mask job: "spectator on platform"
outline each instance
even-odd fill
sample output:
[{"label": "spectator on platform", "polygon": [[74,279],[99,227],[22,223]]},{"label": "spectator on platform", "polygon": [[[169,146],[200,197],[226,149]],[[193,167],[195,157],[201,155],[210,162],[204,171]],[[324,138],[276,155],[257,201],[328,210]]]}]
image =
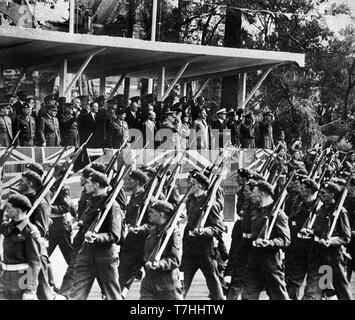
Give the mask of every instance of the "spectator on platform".
[{"label": "spectator on platform", "polygon": [[27,98],[25,91],[19,91],[17,95],[17,100],[12,106],[12,119],[16,119],[18,115],[22,114],[23,106],[26,102]]},{"label": "spectator on platform", "polygon": [[263,149],[271,149],[271,151],[274,147],[273,130],[272,124],[273,118],[273,114],[268,111],[263,113],[263,120],[259,123],[259,127],[260,141],[259,147]]},{"label": "spectator on platform", "polygon": [[[13,122],[13,129],[15,136],[19,132],[18,142],[20,146],[35,146],[36,126],[36,122],[33,116],[31,116],[32,110],[32,106],[28,103],[24,103],[23,107],[21,112]],[[34,100],[32,104],[34,106]]]},{"label": "spectator on platform", "polygon": [[245,115],[244,121],[242,123],[240,127],[241,141],[241,147],[244,148],[255,148],[255,124],[254,117],[252,112],[250,112]]},{"label": "spectator on platform", "polygon": [[211,124],[212,133],[213,139],[213,144],[212,149],[216,149],[223,148],[225,144],[229,141],[230,141],[230,131],[227,126],[227,122],[226,120],[227,116],[227,112],[225,108],[222,108],[216,112],[217,118],[217,120],[213,121]]},{"label": "spectator on platform", "polygon": [[11,118],[9,116],[10,111],[10,107],[8,103],[0,103],[0,147],[8,147],[11,143],[13,139],[13,134]]},{"label": "spectator on platform", "polygon": [[155,139],[155,135],[157,131],[156,125],[155,120],[156,122],[156,115],[154,111],[150,110],[151,111],[148,111],[147,119],[143,124],[143,146],[147,145],[146,149],[154,149],[156,146]]},{"label": "spectator on platform", "polygon": [[99,129],[97,115],[99,110],[99,106],[97,102],[90,102],[90,112],[82,116],[80,120],[79,128],[80,142],[81,144],[85,142],[92,133],[93,135],[89,141],[87,146],[90,148],[99,148],[103,146],[100,144],[102,133]]},{"label": "spectator on platform", "polygon": [[207,123],[207,113],[205,109],[200,109],[200,111],[197,119],[193,122],[191,138],[191,143],[194,149],[201,150],[208,150],[210,147],[210,128]]},{"label": "spectator on platform", "polygon": [[140,102],[140,97],[136,96],[137,97],[132,97],[130,98],[131,102],[129,107],[126,112],[126,121],[129,127],[129,129],[140,129],[141,127],[141,122],[140,115],[141,117]]},{"label": "spectator on platform", "polygon": [[47,114],[42,117],[39,122],[39,128],[38,128],[41,146],[47,147],[54,146],[61,146],[60,130],[58,118],[57,119],[58,105],[55,100],[51,100],[46,103]]},{"label": "spectator on platform", "polygon": [[123,144],[129,137],[129,130],[127,122],[125,120],[126,114],[124,108],[120,108],[116,110],[115,108],[110,108],[111,113],[107,127],[108,146],[109,148],[120,149]]},{"label": "spectator on platform", "polygon": [[80,143],[78,127],[78,117],[80,113],[80,105],[76,102],[75,104],[71,103],[66,103],[64,107],[64,112],[60,115],[59,119],[59,123],[61,127],[62,138],[62,142],[63,146],[70,146],[79,147]]}]

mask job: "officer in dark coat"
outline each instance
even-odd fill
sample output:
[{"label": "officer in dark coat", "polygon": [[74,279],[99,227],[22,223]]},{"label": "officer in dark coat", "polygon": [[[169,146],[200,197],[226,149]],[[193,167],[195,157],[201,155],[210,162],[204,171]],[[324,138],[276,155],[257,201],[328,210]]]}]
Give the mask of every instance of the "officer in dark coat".
[{"label": "officer in dark coat", "polygon": [[13,127],[16,135],[18,131],[20,131],[19,138],[18,138],[20,147],[21,146],[34,146],[34,140],[36,133],[36,124],[35,119],[31,116],[32,110],[31,106],[27,103],[26,102],[23,106],[22,111],[17,117],[14,121],[14,126]]},{"label": "officer in dark coat", "polygon": [[126,117],[125,121],[127,122],[129,129],[141,129],[141,121],[140,102],[140,96],[130,97],[131,103],[129,107],[126,111]]},{"label": "officer in dark coat", "polygon": [[90,207],[84,217],[78,233],[85,239],[76,259],[73,276],[74,280],[73,286],[69,296],[69,300],[85,300],[88,296],[95,279],[97,279],[104,294],[108,300],[121,300],[121,295],[118,279],[118,255],[116,245],[120,239],[121,235],[121,210],[117,202],[113,205],[101,226],[98,233],[93,232],[102,215],[105,210],[105,203],[107,196],[108,180],[104,174],[97,172],[93,172],[88,179],[85,186],[86,192],[93,195]]},{"label": "officer in dark coat", "polygon": [[120,149],[123,144],[129,137],[129,130],[127,122],[125,121],[126,113],[124,109],[123,108],[119,108],[116,112],[112,112],[109,119],[108,123],[107,134],[108,144],[109,148]]},{"label": "officer in dark coat", "polygon": [[38,128],[41,146],[47,146],[45,147],[54,146],[60,146],[61,144],[59,122],[57,116],[58,109],[56,100],[50,100],[46,106],[47,110],[47,114],[42,117],[39,122],[39,126]]},{"label": "officer in dark coat", "polygon": [[267,292],[271,300],[287,300],[288,296],[286,288],[284,271],[280,249],[286,248],[290,243],[290,231],[287,217],[284,212],[280,211],[277,214],[276,220],[268,240],[264,237],[269,231],[269,227],[273,218],[272,211],[274,204],[272,197],[274,196],[272,184],[262,181],[258,181],[251,196],[251,201],[257,206],[251,213],[251,237],[253,244],[249,254],[246,275],[243,283],[242,296],[242,300],[255,300],[259,299],[260,292],[266,287]]},{"label": "officer in dark coat", "polygon": [[241,142],[241,138],[240,131],[241,120],[236,118],[237,117],[236,113],[234,109],[230,109],[227,115],[228,118],[227,123],[227,128],[230,129],[231,138],[231,142],[233,146],[240,146]]},{"label": "officer in dark coat", "polygon": [[8,198],[5,210],[5,215],[1,221],[0,232],[4,236],[3,245],[3,260],[0,264],[1,268],[0,281],[0,299],[3,300],[35,300],[38,283],[38,277],[41,267],[41,252],[43,245],[40,240],[41,236],[36,226],[29,222],[26,213],[32,206],[31,202],[26,196],[19,195],[12,195]]},{"label": "officer in dark coat", "polygon": [[240,127],[241,143],[241,147],[244,148],[255,148],[255,129],[254,118],[252,113],[247,113]]},{"label": "officer in dark coat", "polygon": [[12,124],[11,118],[9,116],[10,110],[10,106],[6,103],[0,103],[0,147],[8,147],[11,143],[13,139],[13,135]]},{"label": "officer in dark coat", "polygon": [[213,145],[212,148],[215,149],[223,148],[225,144],[231,140],[230,130],[227,125],[226,118],[227,112],[225,108],[221,109],[216,112],[217,118],[217,120],[213,121],[211,124],[211,133],[213,141]]},{"label": "officer in dark coat", "polygon": [[80,143],[78,127],[78,117],[81,110],[77,109],[72,103],[66,103],[64,112],[60,115],[59,120],[62,136],[62,146],[70,146],[79,147]]},{"label": "officer in dark coat", "polygon": [[140,300],[183,300],[183,295],[182,284],[179,278],[179,272],[178,267],[180,266],[182,253],[182,238],[178,227],[175,228],[165,249],[158,263],[154,264],[152,260],[157,249],[161,246],[165,228],[174,213],[174,209],[173,205],[165,201],[159,200],[151,203],[149,215],[149,220],[153,226],[150,230],[145,244],[144,259],[146,274],[142,281],[140,292],[141,295]]},{"label": "officer in dark coat", "polygon": [[103,146],[102,143],[103,132],[99,130],[101,129],[100,122],[98,116],[99,107],[97,102],[90,102],[90,112],[80,115],[79,128],[80,140],[82,143],[86,141],[91,134],[93,134],[87,145],[90,148],[99,148]]},{"label": "officer in dark coat", "polygon": [[210,295],[211,300],[223,300],[224,298],[221,283],[218,275],[217,262],[213,257],[214,245],[215,240],[222,236],[224,230],[223,217],[223,207],[217,200],[213,205],[205,224],[203,228],[197,229],[197,224],[203,213],[203,209],[208,197],[206,191],[209,187],[209,180],[203,173],[196,171],[191,171],[191,182],[194,186],[190,196],[187,198],[186,207],[188,220],[184,231],[183,244],[183,254],[181,267],[181,271],[184,272],[184,281],[185,295],[189,291],[192,281],[196,272],[200,269],[205,276]]},{"label": "officer in dark coat", "polygon": [[309,257],[309,263],[307,280],[303,299],[308,300],[321,300],[322,291],[326,288],[321,287],[321,279],[322,274],[319,269],[323,266],[329,266],[331,269],[331,277],[328,279],[331,283],[339,300],[351,300],[352,296],[349,283],[346,276],[346,259],[344,246],[350,242],[351,235],[351,231],[348,214],[344,208],[341,209],[338,219],[336,221],[334,230],[332,234],[329,233],[334,220],[334,213],[337,201],[341,198],[342,188],[336,183],[328,182],[321,187],[319,194],[322,204],[321,208],[317,211],[316,219],[312,228],[305,234],[314,236],[314,240]]},{"label": "officer in dark coat", "polygon": [[119,278],[123,296],[125,296],[131,285],[139,273],[142,266],[143,266],[144,248],[147,235],[146,229],[149,229],[147,214],[143,219],[141,226],[137,229],[135,227],[137,220],[146,200],[146,195],[144,187],[149,181],[148,177],[145,173],[138,169],[130,174],[129,178],[126,182],[128,191],[132,191],[131,197],[126,209],[125,222],[129,231],[122,245],[121,246],[120,253]]}]

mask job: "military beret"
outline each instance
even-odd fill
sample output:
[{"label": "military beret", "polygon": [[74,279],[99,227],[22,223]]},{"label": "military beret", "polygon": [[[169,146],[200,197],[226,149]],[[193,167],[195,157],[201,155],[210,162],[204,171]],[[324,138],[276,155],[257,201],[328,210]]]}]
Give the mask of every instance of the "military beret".
[{"label": "military beret", "polygon": [[106,169],[106,165],[101,163],[93,162],[90,167],[94,170],[101,173],[105,173]]},{"label": "military beret", "polygon": [[209,188],[209,180],[207,176],[201,172],[197,170],[196,170],[191,173],[190,171],[190,176],[196,180],[199,183],[207,189]]},{"label": "military beret", "polygon": [[42,177],[44,173],[44,169],[43,169],[42,165],[41,165],[37,163],[29,163],[27,164],[26,165],[26,169],[27,169],[36,173],[41,177]]},{"label": "military beret", "polygon": [[249,179],[250,174],[250,170],[245,168],[239,168],[237,172],[239,176],[245,179]]},{"label": "military beret", "polygon": [[306,170],[303,168],[298,168],[296,171],[296,175],[306,175],[307,177],[308,173],[307,170]]},{"label": "military beret", "polygon": [[49,100],[46,104],[46,106],[47,110],[51,110],[56,111],[58,110],[58,103],[54,100]]},{"label": "military beret", "polygon": [[274,190],[273,186],[269,183],[265,181],[258,181],[256,185],[259,189],[260,190],[267,193],[271,196],[274,196]]},{"label": "military beret", "polygon": [[340,194],[342,190],[341,188],[342,187],[337,184],[333,182],[328,182],[324,183],[322,187],[337,196],[338,195]]},{"label": "military beret", "polygon": [[22,210],[25,211],[29,210],[32,206],[31,201],[25,196],[21,194],[13,194],[8,198],[7,202],[11,203],[13,206]]},{"label": "military beret", "polygon": [[140,184],[142,185],[146,184],[149,180],[149,178],[146,173],[138,169],[130,173],[130,178],[136,181]]},{"label": "military beret", "polygon": [[151,203],[151,208],[153,208],[157,210],[165,213],[171,216],[174,212],[174,206],[170,203],[166,201],[160,200],[158,200]]},{"label": "military beret", "polygon": [[35,189],[38,189],[42,187],[42,180],[39,174],[33,171],[26,171],[21,175],[24,177],[28,179],[33,185]]},{"label": "military beret", "polygon": [[319,188],[317,183],[313,180],[307,177],[303,179],[302,178],[301,183],[312,190],[312,192],[314,192],[318,191]]},{"label": "military beret", "polygon": [[85,167],[82,172],[82,176],[87,179],[93,171],[93,169],[89,167]]},{"label": "military beret", "polygon": [[94,171],[90,174],[89,178],[90,178],[92,182],[98,183],[101,187],[107,187],[109,186],[108,179],[106,175],[100,172]]},{"label": "military beret", "polygon": [[172,110],[170,111],[178,112],[182,112],[182,110],[181,106],[182,106],[181,102],[176,102],[178,103],[173,104],[170,109]]}]

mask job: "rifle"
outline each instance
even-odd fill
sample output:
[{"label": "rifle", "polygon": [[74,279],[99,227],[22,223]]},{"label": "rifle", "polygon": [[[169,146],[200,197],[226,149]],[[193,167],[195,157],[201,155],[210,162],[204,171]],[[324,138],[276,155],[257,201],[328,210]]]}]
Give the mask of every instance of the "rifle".
[{"label": "rifle", "polygon": [[[173,233],[181,215],[182,209],[183,211],[183,206],[187,199],[193,187],[192,184],[184,196],[181,201],[180,201],[175,213],[167,224],[162,232],[162,236],[163,235],[165,234],[164,241],[162,242],[163,236],[160,239],[156,247],[153,251],[148,261],[152,261],[153,265],[157,265],[158,264],[165,249]],[[162,243],[161,245],[160,246],[161,241]]]},{"label": "rifle", "polygon": [[55,171],[56,167],[61,159],[63,155],[70,147],[68,146],[64,147],[66,148],[62,148],[62,149],[55,161],[48,172],[47,173],[43,180],[43,184],[45,184],[52,178],[53,174]]},{"label": "rifle", "polygon": [[323,149],[318,157],[316,156],[313,163],[310,171],[308,177],[313,180],[315,179],[316,175],[321,164],[326,154],[326,149]]},{"label": "rifle", "polygon": [[267,158],[259,172],[259,173],[265,177],[267,175],[266,171],[270,168],[270,165],[273,159],[281,152],[283,148],[281,144],[280,144],[276,150],[270,154],[269,154],[268,158]]}]

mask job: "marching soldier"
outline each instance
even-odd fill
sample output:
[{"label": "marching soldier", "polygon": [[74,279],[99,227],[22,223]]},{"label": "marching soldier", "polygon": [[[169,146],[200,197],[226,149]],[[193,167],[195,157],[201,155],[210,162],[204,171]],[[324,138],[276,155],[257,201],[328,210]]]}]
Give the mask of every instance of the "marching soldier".
[{"label": "marching soldier", "polygon": [[19,137],[19,145],[22,146],[34,146],[34,140],[36,133],[36,124],[35,120],[31,115],[32,110],[31,106],[27,103],[25,103],[22,108],[22,111],[17,117],[14,121],[14,131],[15,135],[18,131],[20,132]]},{"label": "marching soldier", "polygon": [[284,212],[278,212],[274,226],[269,239],[265,239],[260,237],[264,232],[269,232],[268,227],[271,224],[272,214],[276,214],[272,210],[274,203],[273,197],[274,195],[272,185],[263,181],[259,181],[254,188],[251,198],[253,203],[258,206],[251,213],[251,238],[254,242],[249,254],[247,268],[242,291],[242,300],[255,300],[259,299],[260,292],[266,287],[267,292],[271,300],[288,300],[288,295],[286,289],[285,278],[280,249],[286,248],[290,243],[290,231],[287,217]]},{"label": "marching soldier", "polygon": [[106,217],[98,233],[91,232],[99,220],[102,214],[105,210],[105,203],[107,195],[108,182],[107,178],[104,174],[97,172],[90,173],[90,175],[85,186],[86,192],[92,195],[91,205],[84,217],[78,233],[85,239],[76,259],[73,276],[74,280],[72,289],[69,295],[69,300],[86,300],[96,277],[104,294],[108,300],[121,300],[121,295],[118,279],[118,258],[115,245],[120,239],[121,235],[121,214],[119,205],[115,203]]},{"label": "marching soldier", "polygon": [[[38,278],[41,268],[41,251],[45,250],[42,243],[40,234],[36,226],[30,223],[26,215],[27,211],[33,206],[27,196],[19,195],[11,195],[7,200],[5,211],[5,215],[2,220],[0,228],[0,233],[4,236],[3,245],[3,260],[0,264],[2,271],[0,277],[0,300],[8,299],[23,300],[34,300],[37,298],[36,293],[38,285]],[[10,221],[6,221],[9,217]]]},{"label": "marching soldier", "polygon": [[291,233],[291,243],[287,251],[286,280],[289,297],[294,300],[300,300],[301,298],[300,292],[308,270],[308,260],[313,241],[312,237],[308,236],[302,232],[308,222],[310,222],[310,214],[314,207],[316,201],[318,186],[315,181],[305,177],[301,182],[300,196],[292,207],[289,217],[289,222]]},{"label": "marching soldier", "polygon": [[120,249],[120,263],[118,268],[120,285],[124,296],[137,276],[139,275],[141,267],[143,266],[144,248],[147,235],[146,230],[151,227],[147,225],[148,219],[146,216],[142,221],[141,226],[137,229],[135,226],[141,210],[143,208],[146,197],[144,186],[148,183],[149,179],[145,173],[138,169],[138,170],[132,172],[127,180],[127,189],[132,192],[131,198],[126,208],[125,223],[128,227],[128,233]]},{"label": "marching soldier", "polygon": [[223,217],[223,207],[216,201],[213,206],[208,217],[204,228],[196,229],[197,224],[203,213],[201,208],[206,202],[208,198],[206,190],[209,188],[209,180],[202,172],[193,171],[191,174],[191,181],[193,188],[190,195],[187,200],[186,205],[187,214],[188,218],[184,233],[183,242],[183,255],[182,259],[181,270],[184,274],[184,281],[185,295],[188,293],[194,276],[199,268],[205,276],[210,295],[211,300],[224,300],[222,288],[217,269],[217,261],[212,258],[214,247],[214,239],[221,237],[224,230]]},{"label": "marching soldier", "polygon": [[140,290],[141,300],[183,300],[183,294],[182,285],[179,278],[179,272],[178,267],[180,266],[182,253],[182,240],[180,232],[176,227],[158,264],[152,263],[151,258],[157,245],[161,242],[163,235],[164,228],[169,221],[174,212],[173,205],[165,201],[159,200],[151,204],[149,215],[149,220],[153,226],[150,230],[145,245],[144,258],[146,274],[142,281]]},{"label": "marching soldier", "polygon": [[319,196],[323,206],[317,212],[316,218],[313,228],[308,230],[307,234],[314,235],[314,242],[309,255],[309,266],[307,280],[303,299],[308,300],[321,300],[322,291],[326,288],[321,287],[320,279],[322,275],[321,266],[330,266],[333,275],[328,280],[332,283],[326,283],[328,289],[328,285],[332,285],[339,300],[351,300],[351,293],[349,283],[346,276],[346,260],[344,246],[350,241],[351,231],[348,215],[344,208],[341,209],[339,216],[336,222],[333,234],[329,234],[331,226],[334,222],[334,213],[336,205],[342,194],[342,190],[340,186],[332,182],[326,182],[319,192]]}]

